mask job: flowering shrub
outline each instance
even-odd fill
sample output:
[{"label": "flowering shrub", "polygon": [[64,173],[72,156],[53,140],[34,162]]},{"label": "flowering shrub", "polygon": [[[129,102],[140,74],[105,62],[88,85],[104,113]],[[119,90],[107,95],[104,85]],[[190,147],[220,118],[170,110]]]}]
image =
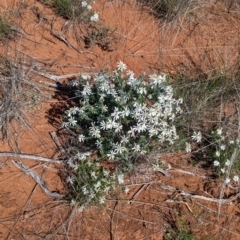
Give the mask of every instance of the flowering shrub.
[{"label": "flowering shrub", "polygon": [[[120,61],[117,66],[116,70],[110,74],[102,72],[93,76],[87,75],[81,76],[79,80],[75,80],[70,83],[79,101],[77,105],[67,110],[63,123],[63,127],[67,128],[74,132],[78,141],[79,150],[84,149],[87,151],[97,152],[98,156],[96,161],[99,162],[104,159],[114,162],[116,169],[122,178],[118,183],[123,183],[123,174],[132,170],[134,163],[140,158],[147,154],[157,145],[165,143],[169,144],[173,144],[178,137],[174,123],[177,114],[181,113],[181,107],[182,99],[175,99],[173,96],[173,90],[168,81],[168,77],[163,74],[154,74],[149,76],[143,75],[136,78],[132,71],[125,71],[127,67],[124,63]],[[88,163],[88,159],[73,166],[72,179],[80,178],[78,170]],[[94,187],[93,178],[89,177],[84,179],[90,184],[89,186]],[[97,181],[103,177],[102,169],[98,174]],[[87,184],[82,182],[76,190],[76,193],[81,188]],[[93,191],[99,201],[98,193]],[[104,188],[97,188],[104,193]],[[93,171],[88,168],[88,172]],[[91,192],[90,188],[87,192]]]}]

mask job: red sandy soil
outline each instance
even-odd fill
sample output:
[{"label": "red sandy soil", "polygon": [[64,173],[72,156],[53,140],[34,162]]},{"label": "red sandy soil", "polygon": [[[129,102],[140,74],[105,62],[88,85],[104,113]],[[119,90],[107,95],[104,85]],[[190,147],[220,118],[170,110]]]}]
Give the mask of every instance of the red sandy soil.
[{"label": "red sandy soil", "polygon": [[[96,45],[85,49],[84,38],[88,32],[84,24],[74,24],[58,16],[48,7],[36,1],[1,1],[0,6],[2,14],[6,15],[15,22],[17,31],[14,40],[0,45],[2,55],[21,63],[33,82],[37,84],[45,95],[35,109],[26,111],[30,125],[26,126],[12,123],[9,139],[0,142],[1,152],[12,152],[30,154],[55,159],[59,150],[49,133],[61,128],[61,119],[56,111],[51,123],[48,112],[58,104],[55,93],[56,82],[41,75],[42,73],[56,75],[99,71],[103,68],[114,69],[118,61],[123,60],[130,69],[137,73],[162,71],[174,74],[181,71],[186,74],[202,74],[209,76],[220,70],[224,72],[232,68],[238,58],[240,15],[234,8],[228,12],[227,6],[220,2],[207,2],[183,15],[170,24],[156,19],[150,15],[148,7],[139,7],[135,1],[97,1],[93,8],[99,13],[102,24],[116,30],[109,37],[111,44],[107,52]],[[152,161],[160,160],[171,165],[170,177],[151,171],[151,162],[140,166],[125,182],[131,190],[128,194],[116,193],[109,198],[105,207],[88,209],[82,213],[76,211],[64,201],[55,200],[47,196],[34,180],[15,167],[10,160],[18,157],[0,157],[0,239],[97,239],[162,239],[168,229],[184,228],[192,232],[196,239],[240,239],[239,214],[239,198],[233,190],[225,189],[224,194],[227,200],[222,202],[218,200],[223,181],[211,179],[211,170],[202,169],[200,165],[190,166],[190,156],[184,153],[155,156]],[[64,194],[64,187],[58,173],[59,166],[25,159],[20,159],[28,166],[38,172],[47,183],[50,190]],[[54,35],[59,34],[73,46],[72,48]],[[182,193],[191,193],[191,197]]]}]

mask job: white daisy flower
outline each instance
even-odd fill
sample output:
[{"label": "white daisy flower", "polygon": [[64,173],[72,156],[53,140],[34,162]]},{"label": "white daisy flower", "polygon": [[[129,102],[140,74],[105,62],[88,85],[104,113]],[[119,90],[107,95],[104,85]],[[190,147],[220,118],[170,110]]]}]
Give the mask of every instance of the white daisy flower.
[{"label": "white daisy flower", "polygon": [[220,151],[216,151],[215,153],[216,157],[220,157]]},{"label": "white daisy flower", "polygon": [[124,136],[122,136],[121,143],[125,144],[129,142],[129,141],[128,137]]},{"label": "white daisy flower", "polygon": [[220,149],[224,151],[225,149],[226,151],[226,145],[223,145],[223,143],[220,147]]},{"label": "white daisy flower", "polygon": [[112,116],[114,120],[118,120],[120,116],[121,113],[117,107],[115,107],[114,112],[110,115]]},{"label": "white daisy flower", "polygon": [[121,131],[123,126],[119,123],[117,123],[115,127],[115,132],[117,133]]},{"label": "white daisy flower", "polygon": [[104,169],[103,171],[103,175],[106,177],[108,177],[110,173],[109,171]]},{"label": "white daisy flower", "polygon": [[225,161],[225,166],[229,166],[231,164],[230,160],[227,159],[226,163]]},{"label": "white daisy flower", "polygon": [[99,17],[97,13],[93,13],[95,14],[91,16],[90,19],[92,22],[98,22],[99,21]]},{"label": "white daisy flower", "polygon": [[227,177],[225,180],[226,185],[227,184],[230,183],[231,179]]},{"label": "white daisy flower", "polygon": [[124,182],[124,174],[119,174],[118,176],[118,180],[119,184],[123,184]]},{"label": "white daisy flower", "polygon": [[128,70],[126,74],[129,78],[134,78],[134,72],[130,70]]},{"label": "white daisy flower", "polygon": [[192,136],[192,139],[198,143],[200,143],[202,139],[202,135],[200,131],[197,133],[196,134],[195,130]]},{"label": "white daisy flower", "polygon": [[107,156],[110,160],[114,160],[116,152],[115,154],[115,151],[111,150],[109,154],[107,154]]},{"label": "white daisy flower", "polygon": [[117,70],[121,71],[122,73],[122,71],[126,70],[127,67],[125,63],[121,61],[119,61],[117,65]]},{"label": "white daisy flower", "polygon": [[92,91],[91,89],[91,85],[89,85],[88,81],[85,86],[84,84],[83,92],[82,90],[82,94],[85,98],[86,95],[91,95]]},{"label": "white daisy flower", "polygon": [[99,128],[97,127],[93,124],[92,123],[92,127],[88,128],[90,129],[90,133],[93,137],[100,138],[101,137]]},{"label": "white daisy flower", "polygon": [[113,119],[109,119],[107,123],[107,129],[111,129],[115,128],[116,124],[116,123]]},{"label": "white daisy flower", "polygon": [[103,196],[102,195],[99,199],[99,203],[102,204],[106,203],[105,202],[105,197]]},{"label": "white daisy flower", "polygon": [[103,92],[108,92],[110,89],[109,83],[105,81],[99,86],[99,89]]},{"label": "white daisy flower", "polygon": [[233,178],[233,181],[237,182],[238,184],[239,180],[239,176],[235,175]]},{"label": "white daisy flower", "polygon": [[124,191],[127,195],[129,193],[130,189],[127,187],[125,187]]},{"label": "white daisy flower", "polygon": [[100,124],[100,129],[107,130],[108,129],[108,125],[105,121],[101,121]]},{"label": "white daisy flower", "polygon": [[102,146],[102,142],[98,140],[97,140],[95,144],[97,145],[97,147],[101,148]]},{"label": "white daisy flower", "polygon": [[83,188],[82,186],[82,190],[84,194],[85,195],[86,195],[90,192],[86,189],[86,186],[84,186]]},{"label": "white daisy flower", "polygon": [[96,179],[97,177],[95,172],[93,171],[90,172],[91,177],[92,177]]},{"label": "white daisy flower", "polygon": [[69,125],[74,126],[78,123],[77,122],[74,118],[70,117],[69,119],[68,117],[68,121]]},{"label": "white daisy flower", "polygon": [[78,141],[80,142],[84,142],[85,138],[86,137],[82,134],[81,133],[78,137]]},{"label": "white daisy flower", "polygon": [[141,87],[137,89],[137,93],[142,94],[146,94],[147,92],[146,88],[142,87]]},{"label": "white daisy flower", "polygon": [[103,112],[107,112],[108,110],[107,106],[106,105],[102,105],[101,107]]},{"label": "white daisy flower", "polygon": [[191,151],[191,144],[186,142],[185,152],[186,151],[188,153],[192,152]]},{"label": "white daisy flower", "polygon": [[82,1],[81,5],[82,7],[86,7],[88,5],[86,1]]},{"label": "white daisy flower", "polygon": [[217,167],[218,166],[220,165],[220,162],[216,160],[213,162],[213,165]]},{"label": "white daisy flower", "polygon": [[217,135],[221,136],[222,134],[222,127],[218,128],[216,131]]},{"label": "white daisy flower", "polygon": [[134,147],[131,149],[135,151],[133,152],[140,152],[141,150],[140,145],[135,143],[134,142]]},{"label": "white daisy flower", "polygon": [[66,180],[66,182],[71,184],[72,185],[74,181],[74,178],[69,176],[68,176]]},{"label": "white daisy flower", "polygon": [[128,107],[124,107],[124,109],[121,113],[123,117],[127,116],[126,117],[130,115],[130,111]]},{"label": "white daisy flower", "polygon": [[126,152],[126,148],[124,147],[120,144],[116,144],[115,147],[116,154],[122,154],[125,150]]},{"label": "white daisy flower", "polygon": [[100,98],[100,99],[98,100],[103,101],[105,96],[107,96],[103,93],[101,93],[99,94]]}]

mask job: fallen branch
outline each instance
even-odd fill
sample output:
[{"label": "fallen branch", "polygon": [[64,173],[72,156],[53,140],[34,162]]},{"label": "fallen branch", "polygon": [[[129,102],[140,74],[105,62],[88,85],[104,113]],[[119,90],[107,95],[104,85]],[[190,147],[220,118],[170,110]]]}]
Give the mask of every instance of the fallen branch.
[{"label": "fallen branch", "polygon": [[57,135],[55,131],[51,131],[50,134],[53,140],[59,149],[60,151],[64,152],[64,150],[59,141]]},{"label": "fallen branch", "polygon": [[59,82],[59,80],[68,78],[77,77],[78,77],[85,74],[96,74],[94,73],[74,73],[62,75],[58,76],[59,75],[54,75],[42,72],[35,70],[33,70],[31,71],[37,74],[45,77],[56,82]]},{"label": "fallen branch", "polygon": [[43,190],[48,196],[59,199],[63,198],[63,196],[62,195],[55,192],[51,192],[48,188],[46,183],[41,177],[41,176],[31,169],[22,163],[18,161],[11,160],[14,165],[19,169],[25,173],[33,178]]},{"label": "fallen branch", "polygon": [[56,163],[58,164],[65,163],[65,160],[54,160],[47,158],[39,156],[27,154],[21,154],[9,152],[1,152],[0,155],[0,157],[14,157],[26,159],[40,161],[51,163]]},{"label": "fallen branch", "polygon": [[186,206],[191,213],[193,213],[192,209],[191,209],[187,203],[188,202],[181,201],[177,201],[170,199],[166,200],[167,203],[175,203],[182,204],[186,205]]}]

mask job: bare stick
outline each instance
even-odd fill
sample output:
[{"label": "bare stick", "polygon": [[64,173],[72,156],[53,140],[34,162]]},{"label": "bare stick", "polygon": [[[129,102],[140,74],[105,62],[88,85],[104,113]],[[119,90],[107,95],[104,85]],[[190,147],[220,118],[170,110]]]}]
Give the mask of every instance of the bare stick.
[{"label": "bare stick", "polygon": [[166,200],[167,203],[175,203],[182,204],[186,205],[186,206],[191,213],[193,213],[192,209],[191,209],[187,203],[188,202],[180,201],[175,201],[171,199]]},{"label": "bare stick", "polygon": [[46,183],[41,177],[41,176],[31,169],[22,163],[18,161],[11,160],[14,165],[19,169],[25,173],[33,178],[43,190],[47,195],[54,198],[61,199],[63,196],[55,192],[51,192],[48,188]]},{"label": "bare stick", "polygon": [[39,75],[43,76],[56,82],[59,82],[59,80],[69,78],[76,77],[86,74],[95,74],[93,73],[74,73],[63,75],[57,76],[59,75],[54,75],[46,73],[40,72],[35,70],[31,70],[35,73]]},{"label": "bare stick", "polygon": [[57,146],[61,151],[65,151],[64,150],[59,141],[55,131],[51,131],[50,134],[53,140]]},{"label": "bare stick", "polygon": [[56,163],[60,164],[66,162],[63,160],[54,160],[47,158],[39,156],[27,154],[21,154],[10,152],[1,152],[0,155],[0,157],[16,157],[26,159],[40,161],[51,163]]}]

